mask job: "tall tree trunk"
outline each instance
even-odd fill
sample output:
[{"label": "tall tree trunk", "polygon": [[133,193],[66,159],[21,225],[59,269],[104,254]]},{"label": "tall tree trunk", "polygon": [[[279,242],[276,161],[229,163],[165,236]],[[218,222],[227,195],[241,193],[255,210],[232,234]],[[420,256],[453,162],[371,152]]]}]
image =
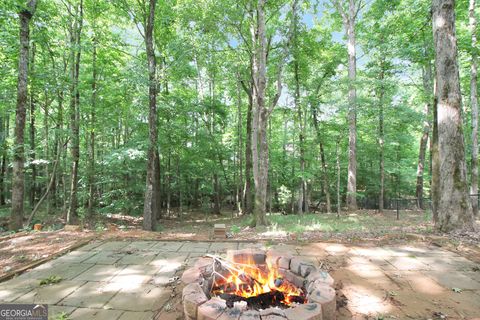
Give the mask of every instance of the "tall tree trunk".
[{"label": "tall tree trunk", "polygon": [[240,82],[237,82],[237,104],[238,102],[237,109],[238,107],[237,114],[237,131],[238,143],[237,147],[238,149],[237,153],[238,161],[238,179],[236,189],[236,195],[237,211],[239,215],[243,214],[244,207],[244,203],[242,194],[243,184],[243,127],[242,106],[242,102]]},{"label": "tall tree trunk", "polygon": [[349,210],[357,210],[356,191],[356,181],[357,172],[356,149],[357,132],[356,123],[357,118],[356,105],[356,51],[356,41],[355,28],[357,15],[360,9],[361,1],[355,0],[348,0],[348,8],[345,10],[342,4],[339,0],[333,0],[333,2],[342,17],[343,23],[347,37],[348,63],[348,71],[349,85],[348,102],[349,106],[348,111],[349,140],[348,157],[347,199],[347,206]]},{"label": "tall tree trunk", "polygon": [[350,210],[357,210],[356,193],[356,178],[357,174],[356,151],[356,141],[357,137],[356,120],[356,83],[355,85],[356,77],[356,38],[355,40],[354,0],[349,0],[349,13],[350,19],[349,19],[347,32],[348,36],[348,65],[349,87],[349,92],[348,96],[349,102],[348,118],[349,128],[349,153],[348,172],[347,195],[347,205]]},{"label": "tall tree trunk", "polygon": [[466,175],[465,150],[462,125],[462,106],[459,73],[457,57],[457,46],[455,26],[455,0],[433,0],[432,10],[433,14],[433,30],[436,56],[435,63],[437,89],[438,117],[438,142],[439,162],[438,207],[438,220],[437,228],[443,231],[449,231],[453,229],[465,227],[471,229],[473,224],[471,201],[469,197]]},{"label": "tall tree trunk", "polygon": [[[269,159],[267,130],[269,117],[278,102],[281,95],[282,87],[281,79],[283,67],[291,40],[291,36],[292,26],[290,27],[289,38],[281,61],[277,73],[277,86],[275,95],[268,107],[266,101],[267,73],[267,47],[265,9],[266,0],[258,0],[256,8],[256,24],[252,29],[252,38],[255,48],[253,57],[254,101],[253,123],[252,130],[252,148],[253,170],[255,189],[255,197],[254,212],[255,216],[254,225],[267,225],[266,210],[268,179]],[[292,6],[292,21],[294,26],[297,16],[297,10],[298,1],[294,0]]]},{"label": "tall tree trunk", "polygon": [[7,154],[8,156],[7,147],[8,149],[7,140],[9,133],[9,117],[7,113],[1,120],[2,129],[1,138],[1,143],[2,153],[1,157],[0,180],[0,205],[5,205],[7,196],[7,189],[5,184],[6,180],[7,168]]},{"label": "tall tree trunk", "polygon": [[329,179],[325,154],[323,142],[321,141],[319,142],[320,148],[320,155],[323,175],[323,189],[326,199],[326,208],[328,213],[332,212],[331,206],[331,202],[330,187]]},{"label": "tall tree trunk", "polygon": [[469,11],[469,24],[471,35],[471,45],[472,49],[471,54],[471,70],[470,93],[472,128],[472,140],[471,179],[471,183],[470,192],[475,195],[472,199],[472,208],[474,216],[478,215],[478,184],[478,105],[477,72],[478,67],[477,62],[477,56],[476,49],[477,45],[476,30],[476,19],[475,12],[476,0],[470,0]]},{"label": "tall tree trunk", "polygon": [[158,139],[157,122],[157,110],[156,103],[157,93],[156,70],[156,61],[153,43],[153,35],[156,0],[149,0],[149,9],[146,24],[144,27],[146,50],[148,63],[149,85],[149,115],[148,119],[149,127],[149,141],[148,154],[147,171],[146,186],[143,215],[143,230],[155,230],[156,219],[155,204],[156,203],[155,194],[157,180],[155,177],[156,169],[155,171],[156,158],[158,151],[157,143]]},{"label": "tall tree trunk", "polygon": [[337,216],[338,218],[341,212],[341,205],[340,186],[340,155],[339,150],[340,138],[338,138],[336,144],[336,159],[337,179]]},{"label": "tall tree trunk", "polygon": [[385,91],[384,84],[385,72],[384,67],[385,69],[384,57],[382,57],[380,74],[379,75],[380,86],[379,91],[379,189],[379,212],[383,212],[384,208],[384,183],[385,179],[384,166],[384,99]]},{"label": "tall tree trunk", "polygon": [[[154,191],[155,199],[155,206],[156,218],[158,221],[161,217],[162,212],[161,211],[162,204],[161,191],[162,193],[161,186],[161,171],[160,158],[158,149],[156,150],[155,165],[155,187]],[[178,161],[177,166],[179,166],[180,165]],[[180,179],[180,176],[177,177]]]},{"label": "tall tree trunk", "polygon": [[[44,158],[48,160],[50,156],[49,149],[49,107],[48,92],[49,91],[45,90],[44,119],[44,137],[45,141]],[[50,214],[50,197],[48,192],[46,198],[46,215]],[[49,162],[45,166],[45,176],[48,177],[50,176],[50,171]],[[51,190],[50,183],[46,182],[45,190]],[[53,181],[53,185],[55,181],[55,174],[53,171],[52,175]],[[57,162],[58,164],[58,159]]]},{"label": "tall tree trunk", "polygon": [[323,184],[322,182],[323,191],[325,195],[326,199],[327,212],[329,213],[332,212],[331,204],[330,183],[329,184],[328,167],[326,161],[324,147],[318,122],[317,113],[317,109],[312,106],[312,118],[316,134],[317,140],[320,150],[320,155],[322,170],[322,176]]},{"label": "tall tree trunk", "polygon": [[357,130],[356,126],[357,116],[356,106],[357,102],[356,93],[356,39],[355,31],[356,19],[361,6],[361,0],[348,0],[348,8],[345,10],[342,4],[339,0],[332,0],[335,6],[342,17],[344,27],[347,37],[348,63],[348,70],[349,86],[348,101],[349,105],[348,112],[349,139],[348,158],[347,199],[346,197],[348,210],[357,210],[356,191],[356,181],[357,171],[356,150]]},{"label": "tall tree trunk", "polygon": [[265,98],[266,84],[266,63],[267,49],[265,15],[264,11],[265,5],[265,0],[258,0],[256,9],[257,15],[256,27],[252,31],[256,46],[256,50],[254,56],[254,105],[252,135],[252,145],[253,173],[255,188],[255,202],[254,207],[255,221],[255,225],[266,225],[266,204],[268,172],[268,151],[267,130],[268,118]]},{"label": "tall tree trunk", "polygon": [[423,192],[424,176],[425,157],[428,140],[430,132],[430,123],[429,118],[431,106],[431,101],[430,97],[433,92],[432,83],[432,67],[430,61],[427,61],[422,71],[423,87],[427,100],[425,104],[423,113],[424,117],[423,128],[423,132],[420,140],[419,153],[417,168],[416,191],[417,205],[419,209],[423,209],[423,199],[424,197]]},{"label": "tall tree trunk", "polygon": [[17,230],[21,228],[23,223],[24,205],[24,163],[25,159],[24,148],[24,137],[26,110],[28,95],[28,63],[29,57],[30,21],[34,14],[36,7],[36,0],[30,0],[25,7],[19,13],[20,31],[19,38],[20,42],[18,68],[17,99],[14,139],[15,146],[13,156],[12,189],[12,205],[10,225],[10,229]]},{"label": "tall tree trunk", "polygon": [[[297,111],[297,117],[299,132],[299,146],[300,156],[299,160],[300,168],[300,178],[297,207],[297,214],[303,214],[305,205],[306,197],[306,192],[305,167],[305,152],[304,139],[305,135],[303,123],[302,109],[300,103],[300,94],[299,71],[299,67],[298,62],[296,59],[294,63],[295,93],[294,98],[295,107]],[[297,50],[297,48],[294,49]]]},{"label": "tall tree trunk", "polygon": [[249,214],[253,213],[252,181],[253,160],[252,157],[252,128],[253,96],[253,84],[252,82],[248,91],[248,105],[246,123],[246,131],[245,154],[245,186],[244,191],[245,213]]},{"label": "tall tree trunk", "polygon": [[219,183],[218,174],[214,173],[213,176],[213,188],[214,192],[213,197],[214,203],[213,212],[211,213],[218,215],[220,214],[220,191],[220,187]]},{"label": "tall tree trunk", "polygon": [[[96,19],[95,17],[92,24],[94,32],[92,43],[93,48],[92,49],[92,90],[91,103],[90,120],[89,159],[88,182],[88,187],[89,197],[88,202],[87,215],[91,217],[93,214],[93,210],[95,202],[95,187],[94,189],[95,181],[95,135],[96,115],[97,93],[97,37],[95,32],[96,24]],[[96,15],[96,8],[94,8],[95,12],[94,14]]]},{"label": "tall tree trunk", "polygon": [[[29,133],[30,151],[29,157],[32,171],[31,176],[29,195],[29,202],[31,207],[33,208],[35,204],[35,200],[37,187],[36,185],[37,169],[35,163],[36,154],[35,153],[35,137],[36,133],[35,122],[35,115],[36,99],[34,91],[34,87],[35,86],[31,85],[30,100],[30,118]],[[30,68],[30,76],[34,77],[35,67],[36,45],[34,41],[32,44],[32,50]]]},{"label": "tall tree trunk", "polygon": [[83,0],[80,0],[79,6],[77,7],[76,12],[75,22],[71,32],[72,55],[71,59],[72,61],[71,70],[72,76],[70,104],[71,138],[71,148],[72,164],[70,186],[70,201],[66,220],[68,224],[73,224],[77,222],[78,196],[78,174],[79,168],[80,146],[79,126],[80,124],[80,92],[78,87],[79,83],[79,78],[81,51],[81,35],[83,24]]}]

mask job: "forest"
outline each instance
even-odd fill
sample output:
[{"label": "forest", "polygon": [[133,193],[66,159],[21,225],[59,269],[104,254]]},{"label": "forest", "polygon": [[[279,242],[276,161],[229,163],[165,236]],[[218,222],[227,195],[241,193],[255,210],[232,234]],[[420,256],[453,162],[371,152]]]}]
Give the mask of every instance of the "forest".
[{"label": "forest", "polygon": [[143,230],[161,229],[160,219],[184,219],[190,212],[200,212],[208,219],[222,214],[247,217],[251,226],[269,225],[269,216],[275,213],[302,215],[308,213],[340,215],[360,209],[382,211],[398,208],[430,211],[437,230],[473,229],[478,212],[478,30],[476,26],[479,7],[475,0],[240,0],[236,1],[162,0],[1,0],[0,5],[0,210],[3,229],[17,230],[29,228],[42,217],[54,217],[72,226],[104,215],[121,214],[142,218]]}]

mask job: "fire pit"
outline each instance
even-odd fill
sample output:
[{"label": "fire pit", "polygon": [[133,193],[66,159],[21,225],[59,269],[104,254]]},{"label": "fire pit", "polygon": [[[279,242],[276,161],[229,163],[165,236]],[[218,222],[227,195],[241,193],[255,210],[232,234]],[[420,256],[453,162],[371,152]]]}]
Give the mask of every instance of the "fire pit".
[{"label": "fire pit", "polygon": [[305,320],[328,320],[335,319],[336,306],[335,293],[333,287],[334,281],[327,272],[317,270],[313,264],[298,257],[294,257],[288,254],[270,250],[266,251],[245,249],[241,250],[228,251],[226,259],[218,256],[208,255],[198,259],[193,267],[184,272],[182,280],[186,285],[183,290],[182,296],[185,318],[189,320],[218,320],[222,319],[229,320],[259,319],[266,320],[284,319]]}]

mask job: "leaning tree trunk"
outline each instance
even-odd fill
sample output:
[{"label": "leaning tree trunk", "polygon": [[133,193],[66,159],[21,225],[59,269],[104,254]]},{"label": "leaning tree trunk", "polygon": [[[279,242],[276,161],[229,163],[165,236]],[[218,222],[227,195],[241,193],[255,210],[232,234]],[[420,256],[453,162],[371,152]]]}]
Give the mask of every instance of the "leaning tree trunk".
[{"label": "leaning tree trunk", "polygon": [[155,197],[157,186],[154,185],[159,181],[155,177],[156,172],[155,163],[156,165],[157,147],[158,134],[157,129],[157,118],[156,99],[157,95],[156,72],[156,61],[153,43],[153,35],[156,0],[149,0],[149,7],[148,16],[145,28],[145,41],[148,64],[149,84],[149,115],[148,119],[149,127],[149,140],[148,155],[147,170],[146,187],[144,203],[143,218],[143,230],[154,230],[156,221],[156,201]]},{"label": "leaning tree trunk", "polygon": [[20,33],[19,37],[20,41],[18,69],[17,101],[14,137],[15,146],[13,156],[12,189],[12,205],[10,225],[10,229],[15,230],[22,228],[24,209],[24,163],[25,159],[24,148],[24,136],[26,112],[26,108],[28,92],[27,84],[28,80],[28,68],[30,32],[29,27],[30,21],[34,14],[36,7],[36,0],[30,0],[25,8],[19,12],[20,29]]},{"label": "leaning tree trunk", "polygon": [[470,93],[472,128],[472,140],[471,179],[471,185],[470,192],[475,195],[472,199],[472,207],[473,213],[476,217],[478,214],[478,150],[478,102],[477,97],[478,93],[477,84],[477,59],[476,48],[477,44],[476,31],[476,21],[475,12],[476,0],[470,0],[469,13],[469,22],[471,34],[471,44],[472,48],[471,59],[471,70]]},{"label": "leaning tree trunk", "polygon": [[436,58],[435,63],[437,89],[438,117],[438,146],[439,160],[438,203],[437,208],[439,221],[436,227],[442,231],[448,231],[463,227],[472,228],[473,224],[471,203],[468,192],[466,173],[465,150],[462,125],[462,106],[458,63],[457,58],[457,46],[455,26],[455,0],[433,0],[432,10],[433,14],[433,28]]}]

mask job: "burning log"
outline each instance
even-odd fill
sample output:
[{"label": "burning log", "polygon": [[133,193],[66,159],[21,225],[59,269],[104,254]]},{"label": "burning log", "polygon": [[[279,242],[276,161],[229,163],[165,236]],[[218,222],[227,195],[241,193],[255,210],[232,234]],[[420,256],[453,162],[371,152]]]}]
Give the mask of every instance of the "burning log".
[{"label": "burning log", "polygon": [[265,309],[269,307],[273,307],[278,306],[278,307],[283,306],[282,302],[285,298],[284,294],[281,292],[275,290],[270,292],[259,294],[259,295],[246,298],[233,294],[224,293],[219,295],[219,297],[225,300],[228,308],[232,308],[235,302],[245,301],[248,307],[258,310],[261,309]]},{"label": "burning log", "polygon": [[213,262],[209,272],[212,278],[211,289],[211,294],[219,297],[226,301],[227,307],[233,308],[235,302],[245,301],[250,309],[254,309],[258,310],[270,307],[280,307],[285,308],[290,306],[295,303],[302,304],[306,302],[304,291],[280,275],[277,269],[268,267],[264,265],[251,265],[232,262],[223,259],[217,256],[207,255],[207,257],[212,258]]}]

